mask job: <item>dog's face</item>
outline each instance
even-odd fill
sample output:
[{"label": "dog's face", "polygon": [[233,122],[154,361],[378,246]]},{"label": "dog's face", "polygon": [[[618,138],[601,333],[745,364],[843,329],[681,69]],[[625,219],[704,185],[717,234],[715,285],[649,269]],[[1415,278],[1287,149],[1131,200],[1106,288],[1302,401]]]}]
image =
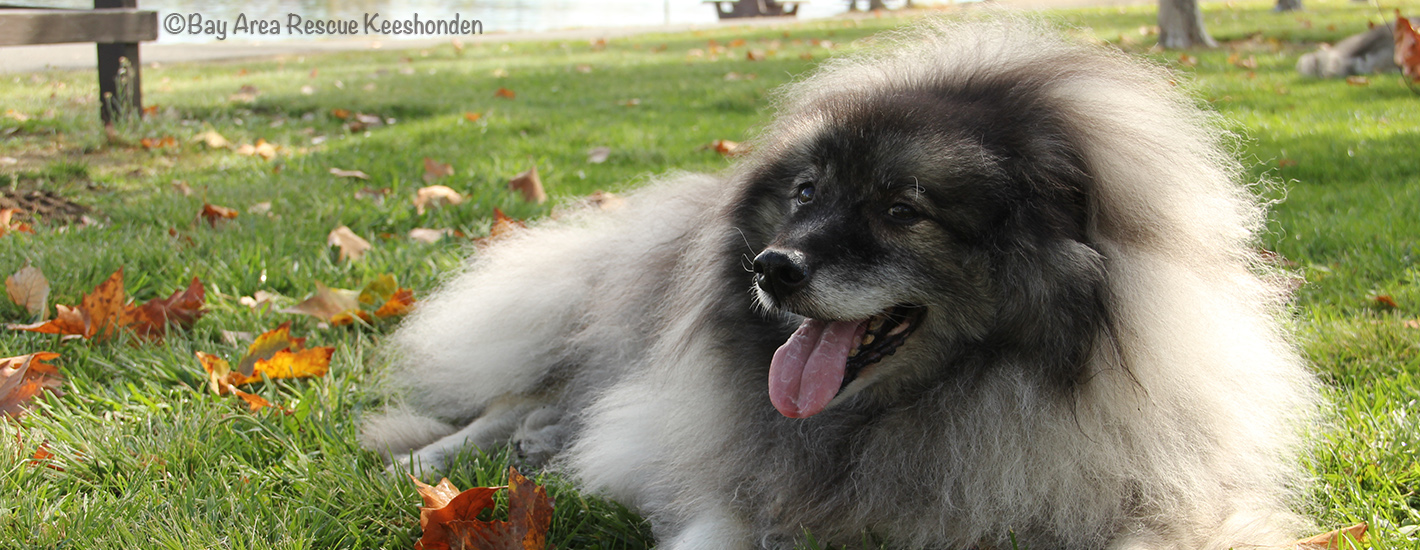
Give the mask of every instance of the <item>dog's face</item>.
[{"label": "dog's face", "polygon": [[[753,262],[753,293],[762,307],[805,317],[803,324],[773,356],[769,395],[779,411],[789,417],[808,417],[871,386],[892,387],[879,382],[948,375],[950,357],[969,347],[985,353],[1052,354],[1077,362],[1094,324],[1100,274],[1098,258],[1087,245],[1087,177],[1062,128],[1051,127],[1047,104],[1018,92],[944,94],[918,90],[869,99],[845,98],[823,106],[755,168],[746,201],[763,248]],[[1077,325],[1078,342],[1043,342],[1032,332],[1068,328],[1056,325]]]}]

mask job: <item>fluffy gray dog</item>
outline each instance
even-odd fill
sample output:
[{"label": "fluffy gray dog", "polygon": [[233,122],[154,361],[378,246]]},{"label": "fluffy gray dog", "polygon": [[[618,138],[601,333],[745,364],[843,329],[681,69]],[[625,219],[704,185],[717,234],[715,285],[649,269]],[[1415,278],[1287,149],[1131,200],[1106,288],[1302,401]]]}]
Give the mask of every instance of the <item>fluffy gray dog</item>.
[{"label": "fluffy gray dog", "polygon": [[1315,385],[1281,326],[1285,285],[1260,265],[1254,246],[1266,210],[1244,185],[1210,118],[1174,87],[1169,73],[1113,52],[1064,40],[1042,25],[999,17],[986,22],[926,24],[874,52],[836,60],[781,92],[777,115],[745,158],[723,176],[675,175],[636,192],[614,211],[591,209],[527,230],[479,251],[471,266],[422,306],[393,338],[404,398],[366,424],[364,443],[424,472],[469,444],[492,450],[512,442],[526,460],[547,459],[586,488],[624,502],[649,517],[662,549],[791,548],[806,532],[838,546],[875,538],[893,547],[1074,549],[1214,549],[1289,541],[1306,522],[1291,511],[1305,486],[1298,455],[1316,398]]}]

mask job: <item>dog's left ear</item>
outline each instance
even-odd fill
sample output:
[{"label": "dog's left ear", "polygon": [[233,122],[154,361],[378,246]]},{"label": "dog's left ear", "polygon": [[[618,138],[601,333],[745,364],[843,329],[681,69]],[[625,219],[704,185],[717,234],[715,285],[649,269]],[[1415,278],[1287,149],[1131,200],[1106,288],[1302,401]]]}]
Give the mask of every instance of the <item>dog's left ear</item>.
[{"label": "dog's left ear", "polygon": [[1007,253],[998,259],[998,279],[1001,283],[1001,307],[991,339],[994,348],[1027,365],[1039,365],[1054,372],[1060,381],[1067,384],[1077,382],[1106,320],[1105,296],[1106,270],[1103,256],[1086,244],[1069,238],[1061,238],[1042,243],[1029,253]]}]

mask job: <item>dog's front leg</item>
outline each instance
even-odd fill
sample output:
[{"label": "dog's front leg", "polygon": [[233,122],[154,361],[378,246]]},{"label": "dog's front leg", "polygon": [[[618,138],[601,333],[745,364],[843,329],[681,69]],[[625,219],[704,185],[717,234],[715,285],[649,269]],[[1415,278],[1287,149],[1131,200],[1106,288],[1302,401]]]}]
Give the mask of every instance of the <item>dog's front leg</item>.
[{"label": "dog's front leg", "polygon": [[460,450],[472,446],[486,452],[493,452],[507,443],[526,417],[531,413],[544,405],[541,401],[523,396],[510,396],[492,402],[478,418],[460,430],[394,461],[390,468],[391,472],[408,472],[420,478],[446,471],[447,461]]},{"label": "dog's front leg", "polygon": [[676,533],[671,536],[668,541],[657,546],[658,550],[751,550],[758,547],[746,523],[722,505],[716,505],[714,509],[694,516]]}]

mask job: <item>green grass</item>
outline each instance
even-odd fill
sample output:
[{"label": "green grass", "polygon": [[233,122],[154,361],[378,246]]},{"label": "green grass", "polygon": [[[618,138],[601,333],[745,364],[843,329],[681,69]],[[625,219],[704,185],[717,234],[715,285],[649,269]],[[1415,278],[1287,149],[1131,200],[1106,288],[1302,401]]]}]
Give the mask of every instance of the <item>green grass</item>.
[{"label": "green grass", "polygon": [[[384,474],[378,458],[355,445],[359,416],[378,404],[373,386],[381,365],[372,358],[390,326],[322,328],[312,319],[240,306],[238,299],[260,290],[282,294],[285,306],[325,285],[352,288],[386,272],[423,295],[462,260],[466,241],[415,244],[402,237],[414,227],[451,227],[473,237],[486,233],[495,206],[518,218],[536,217],[594,190],[624,191],[667,169],[721,171],[729,161],[700,148],[715,139],[742,140],[767,121],[769,90],[877,32],[906,22],[884,18],[614,39],[602,50],[584,42],[495,44],[421,51],[374,51],[256,61],[144,68],[145,101],[158,112],[107,137],[98,126],[91,72],[54,72],[0,77],[0,106],[31,117],[23,122],[0,113],[0,154],[19,161],[0,168],[0,185],[53,191],[96,210],[103,226],[61,228],[40,223],[37,234],[0,237],[0,274],[10,274],[29,261],[44,270],[54,287],[50,303],[71,304],[120,266],[126,270],[129,294],[141,300],[165,296],[196,275],[207,284],[210,311],[193,330],[158,345],[75,341],[12,331],[0,331],[0,357],[53,349],[67,377],[64,396],[46,398],[24,420],[0,424],[0,548],[407,548],[419,534],[414,487]],[[1325,527],[1371,521],[1374,548],[1420,548],[1415,530],[1420,521],[1420,330],[1403,325],[1420,313],[1420,100],[1395,75],[1371,76],[1369,87],[1301,78],[1291,69],[1299,54],[1381,19],[1373,6],[1310,0],[1304,13],[1273,15],[1264,3],[1206,4],[1208,26],[1224,48],[1190,52],[1197,65],[1180,63],[1179,53],[1151,53],[1152,7],[1052,11],[1046,16],[1180,70],[1183,85],[1221,114],[1243,138],[1238,149],[1256,177],[1282,183],[1264,191],[1277,203],[1264,244],[1295,263],[1308,282],[1297,294],[1295,321],[1303,350],[1323,379],[1336,412],[1308,460],[1319,482],[1308,511]],[[193,351],[236,355],[222,331],[260,332],[287,320],[314,345],[336,346],[332,372],[324,379],[272,382],[255,391],[296,411],[249,413],[233,399],[209,395]],[[560,548],[644,548],[650,544],[647,526],[616,504],[580,495],[556,478],[544,477],[559,505],[551,539]],[[439,182],[470,196],[465,204],[417,215],[410,201],[422,181],[422,157],[453,164],[456,174]],[[284,148],[273,161],[208,149],[188,140],[209,128],[240,144],[263,138]],[[546,206],[527,205],[505,190],[506,180],[535,163],[553,200]],[[505,456],[463,460],[450,476],[458,486],[499,484]],[[338,262],[324,236],[344,224],[376,245],[361,263]],[[245,214],[215,230],[195,221],[203,201],[244,210],[270,200],[272,216]],[[377,115],[396,122],[352,134],[333,109]],[[63,471],[25,463],[43,441]],[[144,151],[138,139],[176,136],[178,148]],[[383,203],[354,197],[365,186],[392,190]],[[0,316],[6,322],[28,322],[20,308],[4,300]],[[707,42],[729,43],[739,37],[748,42],[711,59]],[[332,177],[331,167],[364,170],[371,181]],[[608,162],[588,164],[586,149],[610,146]],[[765,61],[746,61],[746,49],[772,49],[778,52]],[[260,91],[251,103],[230,99],[245,84]],[[1258,62],[1254,71],[1230,63],[1232,53]],[[1400,307],[1381,309],[1375,295],[1390,295]],[[191,185],[192,197],[172,191],[174,180]],[[517,92],[513,101],[493,96],[499,86]],[[833,51],[814,46],[810,39],[833,41]]]}]

